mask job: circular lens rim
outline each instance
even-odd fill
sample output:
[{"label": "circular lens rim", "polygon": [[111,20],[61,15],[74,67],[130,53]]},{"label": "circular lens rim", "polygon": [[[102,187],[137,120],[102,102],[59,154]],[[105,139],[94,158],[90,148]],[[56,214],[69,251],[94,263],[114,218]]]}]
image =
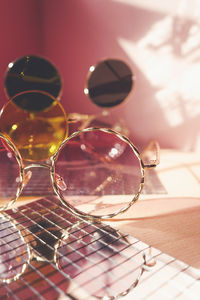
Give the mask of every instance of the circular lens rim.
[{"label": "circular lens rim", "polygon": [[[7,102],[6,102],[1,111],[3,111],[5,106],[10,102],[11,102],[19,109],[26,112],[33,113],[37,113],[44,112],[51,108],[52,105],[56,105],[53,103],[57,103],[62,109],[66,113],[60,102],[55,97],[48,93],[44,91],[38,90],[25,90],[27,91],[23,91],[15,95]],[[16,98],[22,95],[26,95],[27,94],[38,94],[43,95],[50,98],[52,100],[50,105],[47,106],[40,110],[32,110],[24,108],[19,105],[14,101],[15,99]],[[1,112],[0,114],[1,116]]]},{"label": "circular lens rim", "polygon": [[[63,80],[59,71],[55,65],[55,64],[50,61],[50,60],[45,57],[40,56],[32,54],[28,55],[27,55],[19,57],[14,60],[10,62],[9,62],[4,75],[4,90],[5,94],[8,99],[12,98],[16,95],[24,91],[16,92],[14,95],[10,95],[6,86],[6,82],[9,72],[13,66],[22,60],[28,57],[31,58],[31,57],[34,58],[41,60],[43,60],[55,70],[55,73],[56,71],[59,77],[60,85],[60,87],[59,92],[55,95],[48,93],[57,99],[58,101],[61,99],[63,92]],[[9,65],[12,64],[12,65],[10,68]],[[30,90],[25,90],[25,91],[29,91]],[[45,91],[43,92],[47,92],[47,93],[49,92]]]},{"label": "circular lens rim", "polygon": [[[99,61],[95,64],[90,66],[89,70],[86,76],[86,79],[84,87],[84,93],[91,101],[94,105],[103,109],[111,109],[115,107],[117,107],[123,104],[129,100],[130,96],[131,96],[135,89],[135,79],[136,79],[135,75],[127,63],[121,59],[115,58],[107,58]],[[107,61],[117,61],[124,64],[129,69],[131,74],[132,74],[131,79],[132,77],[132,84],[131,89],[125,98],[121,102],[110,106],[102,105],[97,104],[90,96],[89,91],[88,83],[92,75],[95,71],[95,70],[98,66]]]},{"label": "circular lens rim", "polygon": [[21,231],[18,227],[16,223],[15,224],[14,219],[11,219],[11,217],[7,215],[1,214],[1,217],[7,219],[5,220],[11,223],[11,224],[17,231],[18,232],[21,239],[24,243],[24,245],[26,245],[27,250],[28,258],[23,264],[21,268],[21,272],[20,272],[15,275],[11,277],[5,278],[7,279],[3,278],[0,277],[0,282],[4,283],[9,284],[14,281],[18,280],[25,272],[28,266],[29,265],[32,258],[32,255],[31,250],[29,245],[25,240]]},{"label": "circular lens rim", "polygon": [[[7,102],[4,105],[0,111],[0,120],[2,116],[2,115],[9,104],[14,106],[20,111],[31,114],[31,113],[35,114],[44,113],[50,109],[54,106],[58,105],[63,114],[63,116],[65,120],[66,125],[65,132],[64,140],[65,140],[69,133],[69,128],[68,117],[66,112],[63,106],[60,101],[59,101],[50,94],[47,93],[39,90],[28,90],[19,93],[12,98]],[[45,109],[43,110],[39,110],[33,111],[24,109],[17,105],[13,100],[15,98],[23,94],[27,94],[30,93],[36,93],[45,95],[52,99],[52,104]],[[39,161],[43,161],[51,158],[50,156],[37,160]],[[35,159],[27,158],[22,158],[25,160],[35,162],[33,161],[37,161]],[[4,135],[8,136],[8,137],[11,141],[11,138],[9,138],[9,135],[1,129]],[[19,149],[18,152],[20,152]],[[0,122],[1,124],[1,119]],[[54,155],[53,153],[52,156]]]},{"label": "circular lens rim", "polygon": [[[144,164],[140,156],[140,154],[138,150],[135,146],[129,139],[129,138],[111,129],[105,128],[91,127],[80,130],[73,133],[64,140],[57,151],[53,157],[51,157],[51,164],[50,175],[54,191],[63,205],[67,207],[71,211],[77,215],[87,219],[97,219],[95,220],[102,219],[109,219],[114,217],[127,211],[131,206],[137,202],[144,186],[144,182],[145,168]],[[90,132],[93,131],[102,131],[102,132],[115,135],[130,146],[133,152],[136,156],[139,162],[140,166],[141,177],[140,184],[138,190],[138,192],[134,195],[132,200],[126,205],[121,209],[115,212],[105,215],[98,215],[88,214],[81,211],[77,209],[66,201],[62,195],[62,194],[59,188],[56,183],[55,178],[54,178],[56,173],[55,168],[56,170],[56,161],[62,149],[67,143],[68,141],[82,133]]]},{"label": "circular lens rim", "polygon": [[11,206],[19,197],[22,191],[23,187],[24,177],[24,173],[23,162],[20,154],[13,142],[12,142],[8,136],[6,136],[0,132],[0,138],[2,138],[6,144],[10,147],[13,152],[14,152],[16,160],[18,164],[19,168],[19,176],[20,180],[18,184],[18,186],[15,197],[8,202],[9,203],[2,206],[0,206],[0,212],[3,211]]}]

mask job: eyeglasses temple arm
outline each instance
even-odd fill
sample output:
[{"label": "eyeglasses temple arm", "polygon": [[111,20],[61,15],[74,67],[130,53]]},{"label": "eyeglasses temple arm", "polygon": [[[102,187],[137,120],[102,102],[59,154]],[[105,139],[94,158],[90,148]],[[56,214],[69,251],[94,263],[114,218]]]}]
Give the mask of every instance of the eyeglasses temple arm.
[{"label": "eyeglasses temple arm", "polygon": [[82,130],[88,127],[93,120],[99,117],[104,116],[106,116],[110,113],[105,110],[104,110],[97,114],[90,114],[92,115],[86,114],[72,113],[68,114],[68,123],[73,123],[82,122],[81,127],[80,125],[79,130]]},{"label": "eyeglasses temple arm", "polygon": [[82,114],[76,113],[72,113],[68,114],[68,121],[69,123],[84,122],[92,120],[95,118],[95,115]]},{"label": "eyeglasses temple arm", "polygon": [[[158,142],[154,140],[152,140],[142,152],[140,156],[141,156],[143,163],[145,168],[155,168],[160,162],[160,147]],[[150,157],[153,153],[154,157],[154,159],[149,159],[149,155]]]}]

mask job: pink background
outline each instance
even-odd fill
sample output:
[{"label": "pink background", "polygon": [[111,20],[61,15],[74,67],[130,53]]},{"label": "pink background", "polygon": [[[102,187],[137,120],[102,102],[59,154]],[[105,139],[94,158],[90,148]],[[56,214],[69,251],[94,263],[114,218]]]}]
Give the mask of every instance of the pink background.
[{"label": "pink background", "polygon": [[171,0],[161,3],[155,0],[20,0],[14,1],[0,1],[0,36],[1,40],[0,55],[0,101],[1,107],[7,100],[4,93],[3,81],[6,68],[9,62],[19,57],[30,54],[43,56],[51,60],[57,67],[61,74],[63,81],[63,95],[61,101],[67,112],[78,112],[91,113],[101,110],[91,103],[83,93],[86,77],[89,67],[104,58],[116,58],[123,59],[131,68],[136,76],[135,89],[125,104],[113,110],[113,115],[123,117],[130,127],[132,138],[136,144],[145,144],[151,139],[157,139],[163,147],[176,148],[189,151],[194,150],[200,150],[200,28],[198,11],[200,11],[200,0]]}]

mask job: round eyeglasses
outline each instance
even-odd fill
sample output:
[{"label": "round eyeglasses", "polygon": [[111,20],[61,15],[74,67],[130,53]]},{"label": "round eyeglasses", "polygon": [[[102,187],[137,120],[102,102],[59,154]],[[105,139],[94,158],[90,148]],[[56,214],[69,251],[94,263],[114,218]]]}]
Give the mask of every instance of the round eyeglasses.
[{"label": "round eyeglasses", "polygon": [[155,150],[156,158],[148,163],[145,162],[146,159],[143,153],[141,154],[128,138],[110,129],[102,128],[87,128],[83,130],[75,132],[64,140],[55,154],[51,157],[47,163],[31,163],[25,166],[20,154],[16,148],[8,138],[0,134],[1,147],[0,156],[1,169],[0,178],[0,207],[2,211],[13,203],[20,195],[23,188],[28,182],[31,177],[31,168],[47,168],[49,171],[51,182],[54,191],[60,200],[62,204],[69,208],[72,212],[86,218],[98,218],[102,219],[111,218],[129,209],[138,199],[144,186],[145,172],[146,169],[155,167],[158,163],[158,145],[155,141],[151,144],[150,148]]}]

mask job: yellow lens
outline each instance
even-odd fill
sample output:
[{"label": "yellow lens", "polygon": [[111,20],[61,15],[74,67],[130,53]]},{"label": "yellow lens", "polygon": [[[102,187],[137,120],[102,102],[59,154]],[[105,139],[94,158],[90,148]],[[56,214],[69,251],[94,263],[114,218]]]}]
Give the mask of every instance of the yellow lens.
[{"label": "yellow lens", "polygon": [[[18,149],[23,159],[33,161],[39,161],[48,159],[56,152],[61,143],[68,133],[68,128],[67,117],[63,107],[55,98],[43,92],[37,91],[27,91],[29,92],[24,92],[17,95],[6,104],[1,111],[0,120],[0,131],[9,136]],[[33,105],[32,101],[38,99],[46,103],[46,99],[49,98],[49,105],[41,106],[43,109],[23,109],[17,105],[18,101],[18,98],[22,99],[22,95],[24,99],[24,103],[30,103],[31,107],[37,105],[37,103]]]}]

